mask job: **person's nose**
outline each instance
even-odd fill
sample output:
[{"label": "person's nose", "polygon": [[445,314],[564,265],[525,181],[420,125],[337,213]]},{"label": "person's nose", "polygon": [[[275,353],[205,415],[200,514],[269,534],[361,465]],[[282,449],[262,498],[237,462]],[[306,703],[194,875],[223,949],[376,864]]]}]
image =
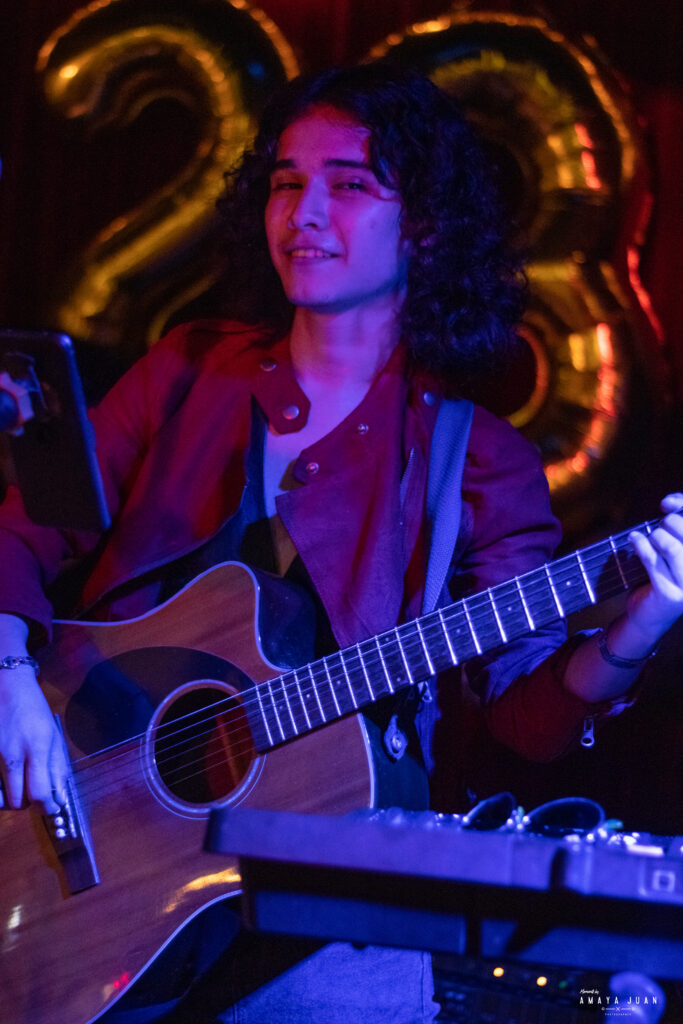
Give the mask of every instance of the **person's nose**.
[{"label": "person's nose", "polygon": [[289,219],[290,227],[296,230],[301,230],[309,228],[324,229],[329,225],[329,199],[326,188],[320,183],[313,181],[308,181],[300,191],[294,194],[296,198],[291,209]]}]

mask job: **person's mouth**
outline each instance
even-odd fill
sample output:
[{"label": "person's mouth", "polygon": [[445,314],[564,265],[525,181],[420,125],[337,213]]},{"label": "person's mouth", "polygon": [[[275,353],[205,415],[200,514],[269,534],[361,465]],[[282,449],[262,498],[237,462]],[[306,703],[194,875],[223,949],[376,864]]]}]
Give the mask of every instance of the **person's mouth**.
[{"label": "person's mouth", "polygon": [[304,260],[325,260],[334,258],[334,254],[321,248],[297,246],[286,250],[287,254],[291,259]]}]

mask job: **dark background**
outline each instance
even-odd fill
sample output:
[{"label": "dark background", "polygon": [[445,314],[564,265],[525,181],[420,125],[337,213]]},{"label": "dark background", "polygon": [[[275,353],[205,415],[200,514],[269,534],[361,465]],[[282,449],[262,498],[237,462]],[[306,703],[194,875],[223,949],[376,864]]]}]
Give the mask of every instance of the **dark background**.
[{"label": "dark background", "polygon": [[[0,17],[3,54],[0,69],[0,152],[4,171],[0,194],[0,323],[27,326],[40,322],[40,309],[61,265],[83,247],[99,229],[172,176],[194,144],[189,116],[177,108],[156,109],[123,132],[89,135],[77,124],[65,123],[46,107],[34,69],[36,55],[45,38],[83,5],[76,0],[4,0]],[[677,0],[555,0],[546,7],[556,25],[570,36],[591,35],[629,89],[636,110],[642,117],[652,165],[655,203],[643,258],[642,275],[666,334],[666,350],[673,396],[683,400],[683,300],[680,279],[679,239],[683,210],[683,144],[680,127],[683,120],[683,5]],[[332,63],[358,60],[389,34],[449,9],[441,0],[264,0],[259,6],[273,19],[292,46],[303,69],[317,69]]]},{"label": "dark background", "polygon": [[[103,226],[141,200],[180,169],[197,141],[191,116],[177,105],[162,101],[123,131],[90,134],[77,124],[64,122],[46,107],[34,68],[37,52],[50,33],[83,5],[76,0],[4,0],[0,14],[0,155],[4,166],[0,192],[0,327],[50,326],[45,309],[59,272]],[[683,288],[680,280],[683,156],[680,125],[683,119],[682,3],[678,0],[555,0],[545,7],[555,24],[569,36],[592,35],[622,80],[640,117],[651,166],[654,207],[642,255],[641,275],[664,331],[661,403],[671,411],[662,421],[660,442],[665,464],[652,469],[652,506],[643,515],[653,514],[662,480],[683,490],[683,475],[680,471],[683,410]],[[680,630],[651,665],[651,680],[637,707],[606,727],[595,748],[541,769],[523,766],[500,750],[492,753],[490,784],[512,789],[527,804],[568,792],[583,792],[601,800],[610,815],[622,818],[628,826],[669,833],[683,833],[683,710]],[[390,33],[448,10],[441,0],[262,0],[260,7],[277,23],[305,71],[359,59]],[[641,495],[651,481],[633,481]]]}]

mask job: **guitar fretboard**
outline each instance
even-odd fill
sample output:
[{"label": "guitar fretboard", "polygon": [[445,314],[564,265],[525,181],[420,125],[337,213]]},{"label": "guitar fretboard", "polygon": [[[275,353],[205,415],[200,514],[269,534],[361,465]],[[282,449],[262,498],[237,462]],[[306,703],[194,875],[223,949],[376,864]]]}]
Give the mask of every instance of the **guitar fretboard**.
[{"label": "guitar fretboard", "polygon": [[[628,540],[629,530],[394,628],[372,638],[256,685],[248,716],[255,745],[261,752],[369,705],[408,686],[415,685],[444,670],[491,651],[581,609],[617,595],[646,581],[647,575]],[[636,529],[649,535],[659,520],[640,524]]]}]

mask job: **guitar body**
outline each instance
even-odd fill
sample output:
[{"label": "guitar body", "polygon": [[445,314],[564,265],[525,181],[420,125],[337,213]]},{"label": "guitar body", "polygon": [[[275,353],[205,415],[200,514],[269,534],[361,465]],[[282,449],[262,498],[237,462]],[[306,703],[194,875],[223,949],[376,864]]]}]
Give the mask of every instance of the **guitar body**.
[{"label": "guitar body", "polygon": [[[391,777],[397,775],[397,802],[421,805],[424,792],[407,795],[419,768],[409,755],[393,764],[377,742],[378,725],[358,714],[325,726],[261,755],[254,751],[239,693],[283,670],[265,656],[261,637],[268,617],[291,657],[306,661],[306,653],[294,651],[291,639],[302,613],[298,598],[283,588],[281,603],[258,575],[236,563],[226,563],[205,573],[165,604],[141,618],[113,624],[77,622],[56,624],[55,641],[41,659],[41,679],[52,708],[62,721],[74,767],[75,788],[92,841],[92,860],[100,881],[77,892],[47,829],[56,823],[33,812],[0,814],[0,856],[2,861],[0,986],[5,1024],[85,1024],[118,998],[184,923],[208,903],[240,891],[236,865],[202,849],[210,809],[238,803],[268,809],[333,814],[392,802]],[[186,723],[201,719],[209,723],[198,746],[185,741]],[[216,770],[214,753],[227,751]],[[211,712],[216,700],[229,711]]]},{"label": "guitar body", "polygon": [[[557,619],[643,584],[648,577],[624,532],[313,662],[302,641],[314,632],[300,591],[272,577],[229,562],[209,570],[159,608],[134,620],[113,624],[57,623],[55,642],[41,658],[42,679],[52,708],[63,723],[75,773],[63,821],[30,813],[0,812],[0,856],[2,864],[0,978],[4,1024],[86,1024],[121,995],[176,932],[205,905],[238,893],[240,883],[235,864],[202,851],[209,812],[238,803],[257,808],[341,815],[362,806],[427,807],[427,789],[407,695],[432,675],[530,634]],[[658,525],[655,520],[635,527],[647,535]]]}]

